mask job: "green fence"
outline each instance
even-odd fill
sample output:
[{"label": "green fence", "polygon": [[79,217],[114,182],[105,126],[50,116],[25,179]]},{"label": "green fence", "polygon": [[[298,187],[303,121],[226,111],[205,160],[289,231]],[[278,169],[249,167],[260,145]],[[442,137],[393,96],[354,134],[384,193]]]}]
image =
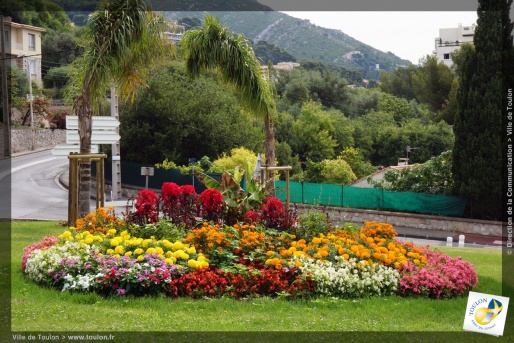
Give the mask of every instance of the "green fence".
[{"label": "green fence", "polygon": [[[465,198],[456,196],[436,195],[407,192],[393,192],[372,188],[361,188],[328,184],[318,184],[310,183],[290,182],[290,202],[331,206],[368,209],[376,209],[444,215],[449,216],[463,216],[467,201]],[[286,185],[285,181],[275,181],[276,195],[284,202],[286,198]]]},{"label": "green fence", "polygon": [[[154,176],[148,176],[148,188],[150,189],[161,190],[163,182],[173,182],[179,185],[192,185],[194,182],[195,189],[198,194],[204,191],[206,188],[199,180],[190,175],[184,175],[177,169],[164,170],[166,169],[154,168]],[[123,161],[121,161],[121,184],[129,186],[133,186],[141,188],[145,188],[146,176],[141,176],[141,167],[155,167],[155,165],[134,163]],[[112,164],[109,162],[105,162],[105,180],[111,183],[112,175]],[[215,173],[206,173],[210,176],[219,181],[221,174]],[[92,168],[93,177],[95,172],[95,168]]]}]

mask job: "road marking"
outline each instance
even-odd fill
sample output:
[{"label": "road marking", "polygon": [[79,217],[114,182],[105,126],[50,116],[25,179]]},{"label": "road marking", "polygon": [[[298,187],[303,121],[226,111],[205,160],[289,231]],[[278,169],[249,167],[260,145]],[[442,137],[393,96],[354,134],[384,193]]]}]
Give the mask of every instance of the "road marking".
[{"label": "road marking", "polygon": [[1,173],[0,174],[0,181],[8,175],[22,169],[35,165],[55,160],[57,159],[56,157],[52,157],[50,158],[38,161],[28,163],[11,169],[10,171],[8,170]]}]

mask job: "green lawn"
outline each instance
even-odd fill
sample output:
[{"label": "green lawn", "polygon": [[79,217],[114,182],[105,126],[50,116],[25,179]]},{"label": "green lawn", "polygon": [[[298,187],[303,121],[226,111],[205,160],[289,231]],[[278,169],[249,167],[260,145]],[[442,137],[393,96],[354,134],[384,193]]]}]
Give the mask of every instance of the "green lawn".
[{"label": "green lawn", "polygon": [[[321,341],[327,342],[369,338],[380,340],[384,342],[450,342],[510,342],[514,341],[514,334],[506,328],[506,335],[496,339],[487,335],[463,332],[462,328],[468,296],[449,300],[433,300],[422,298],[387,297],[351,300],[324,298],[306,301],[290,301],[278,299],[258,298],[239,301],[231,299],[204,300],[157,298],[103,298],[95,294],[62,293],[55,289],[42,288],[25,278],[21,271],[21,258],[24,247],[40,240],[47,235],[58,235],[66,229],[53,222],[15,222],[12,226],[12,331],[39,334],[51,332],[67,333],[71,332],[93,334],[97,332],[114,335],[116,341],[124,342],[129,334],[131,341],[170,341],[178,338],[193,341],[221,341],[225,342],[258,341]],[[479,277],[479,284],[473,291],[501,295],[502,287],[501,251],[497,249],[453,248],[442,247],[438,248],[451,256],[460,256],[474,265]]]}]

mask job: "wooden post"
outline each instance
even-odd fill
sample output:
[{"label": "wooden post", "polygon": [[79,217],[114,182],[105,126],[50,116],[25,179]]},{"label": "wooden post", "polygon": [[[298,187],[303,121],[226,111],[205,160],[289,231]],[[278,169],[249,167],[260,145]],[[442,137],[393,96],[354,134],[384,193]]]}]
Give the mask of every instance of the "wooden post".
[{"label": "wooden post", "polygon": [[105,190],[104,167],[104,159],[102,158],[93,158],[95,159],[91,159],[96,162],[96,210],[100,207],[105,207]]},{"label": "wooden post", "polygon": [[69,162],[69,182],[68,205],[68,225],[74,226],[79,215],[79,161],[87,160],[90,163],[92,159],[98,161],[97,167],[96,208],[100,205],[105,207],[105,201],[104,168],[104,159],[108,156],[104,154],[89,154],[72,153],[68,156]]},{"label": "wooden post", "polygon": [[279,171],[283,170],[286,171],[286,208],[289,208],[290,197],[289,190],[289,182],[290,184],[289,177],[289,171],[293,169],[291,168],[293,167],[289,166],[268,167],[266,165],[261,167],[261,183],[264,173],[264,171]]},{"label": "wooden post", "polygon": [[69,182],[68,205],[68,226],[74,226],[78,216],[78,160],[72,157],[77,153],[71,153],[69,156]]},{"label": "wooden post", "polygon": [[286,172],[286,208],[289,209],[290,199],[290,186],[289,173],[290,169],[287,169]]}]

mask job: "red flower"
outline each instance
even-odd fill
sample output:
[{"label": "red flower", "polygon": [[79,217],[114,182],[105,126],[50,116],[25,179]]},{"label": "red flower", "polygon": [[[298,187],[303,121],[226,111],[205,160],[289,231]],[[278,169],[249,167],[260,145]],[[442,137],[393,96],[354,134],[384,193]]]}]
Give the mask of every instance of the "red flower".
[{"label": "red flower", "polygon": [[158,212],[157,208],[158,204],[158,197],[153,190],[140,190],[135,200],[136,215],[144,216],[149,223],[153,223],[157,221]]},{"label": "red flower", "polygon": [[284,216],[284,207],[280,199],[276,198],[265,198],[261,206],[261,220],[265,223],[267,227],[277,229],[281,228],[283,226]]},{"label": "red flower", "polygon": [[187,196],[188,195],[195,195],[197,194],[195,190],[194,186],[190,185],[183,185],[179,187],[181,188],[180,189],[183,194]]},{"label": "red flower", "polygon": [[172,198],[176,198],[182,193],[182,189],[176,183],[170,182],[164,182],[162,186],[162,196],[166,199]]},{"label": "red flower", "polygon": [[261,219],[259,213],[258,213],[254,211],[249,211],[245,213],[244,218],[245,221],[251,224],[260,223]]},{"label": "red flower", "polygon": [[223,196],[219,190],[213,189],[207,189],[200,194],[200,198],[202,205],[203,211],[205,211],[208,216],[216,215],[220,213],[223,209]]}]

